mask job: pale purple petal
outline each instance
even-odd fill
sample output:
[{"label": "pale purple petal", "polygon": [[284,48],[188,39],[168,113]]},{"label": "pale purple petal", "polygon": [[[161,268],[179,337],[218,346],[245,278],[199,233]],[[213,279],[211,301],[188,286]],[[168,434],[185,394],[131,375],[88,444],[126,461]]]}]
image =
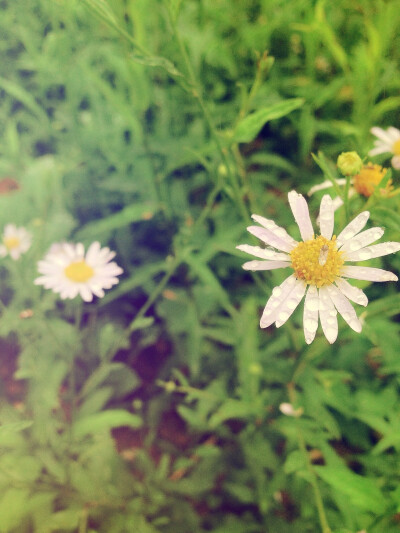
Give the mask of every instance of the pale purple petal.
[{"label": "pale purple petal", "polygon": [[244,263],[241,267],[245,270],[252,271],[266,270],[270,270],[289,267],[290,263],[287,261],[262,261],[255,260]]},{"label": "pale purple petal", "polygon": [[298,306],[304,295],[306,290],[307,285],[304,281],[300,280],[296,280],[295,286],[290,293],[282,303],[277,313],[277,317],[275,323],[277,328],[281,327],[289,318]]},{"label": "pale purple petal", "polygon": [[360,333],[362,329],[362,325],[356,314],[355,310],[349,301],[339,289],[333,285],[327,287],[327,290],[330,297],[337,310],[342,317],[352,329],[358,333]]},{"label": "pale purple petal", "polygon": [[397,281],[397,276],[392,272],[376,268],[360,266],[343,266],[342,269],[341,274],[343,277],[361,280],[367,281],[380,282],[393,281]]},{"label": "pale purple petal", "polygon": [[334,222],[334,212],[332,198],[328,195],[324,195],[321,201],[320,207],[319,222],[321,235],[327,239],[330,240],[333,234]]},{"label": "pale purple petal", "polygon": [[277,225],[274,221],[270,220],[258,215],[253,214],[252,217],[253,219],[265,228],[269,230],[273,233],[278,237],[286,242],[292,248],[296,246],[299,243],[289,235],[285,229]]},{"label": "pale purple petal", "polygon": [[400,250],[400,243],[394,242],[384,242],[376,245],[368,246],[354,252],[346,253],[346,261],[362,261],[370,259],[384,256],[389,254],[394,253]]},{"label": "pale purple petal", "polygon": [[[310,196],[317,192],[321,190],[324,190],[333,186],[332,182],[330,180],[326,180],[320,184],[315,185],[309,190],[307,194]],[[346,178],[340,178],[335,181],[339,185],[345,185],[346,183]]]},{"label": "pale purple petal", "polygon": [[293,248],[293,246],[288,244],[287,242],[274,234],[271,230],[258,226],[251,226],[246,229],[252,234],[267,244],[273,247],[286,252],[290,252]]},{"label": "pale purple petal", "polygon": [[238,249],[253,256],[258,257],[262,259],[273,260],[289,261],[291,260],[289,255],[285,253],[279,253],[272,249],[268,248],[263,248],[256,246],[252,246],[246,244],[240,245],[236,247]]},{"label": "pale purple petal", "polygon": [[357,287],[353,286],[344,279],[340,278],[335,282],[340,291],[350,300],[356,303],[365,307],[368,303],[368,299],[362,290]]},{"label": "pale purple petal", "polygon": [[337,338],[338,333],[337,312],[333,303],[328,293],[326,286],[319,288],[319,314],[322,328],[326,338],[331,345]]},{"label": "pale purple petal", "polygon": [[394,169],[395,168],[396,170],[400,170],[400,155],[396,155],[391,159],[391,163]]},{"label": "pale purple petal", "polygon": [[386,131],[379,127],[372,127],[370,131],[373,135],[374,135],[384,143],[391,145],[393,141],[392,140],[392,136]]},{"label": "pale purple petal", "polygon": [[318,291],[315,286],[310,286],[308,290],[305,298],[303,318],[303,326],[306,343],[309,344],[314,340],[318,326],[318,312],[319,306]]},{"label": "pale purple petal", "polygon": [[281,285],[274,288],[270,297],[267,302],[262,315],[260,322],[260,327],[265,328],[271,325],[276,319],[276,315],[277,311],[282,303],[291,292],[296,282],[296,279],[294,275],[291,275],[283,281]]},{"label": "pale purple petal", "polygon": [[289,203],[293,213],[295,219],[300,231],[301,236],[304,241],[309,240],[314,238],[314,232],[310,218],[308,206],[306,201],[304,197],[295,191],[291,191],[288,195]]},{"label": "pale purple petal", "polygon": [[366,224],[368,220],[370,214],[367,210],[361,213],[346,226],[338,236],[336,242],[339,248],[344,242],[348,240],[361,231]]},{"label": "pale purple petal", "polygon": [[350,253],[358,250],[372,243],[382,237],[384,233],[384,229],[380,227],[375,227],[359,233],[358,235],[353,238],[348,240],[341,246],[340,251],[344,251]]}]

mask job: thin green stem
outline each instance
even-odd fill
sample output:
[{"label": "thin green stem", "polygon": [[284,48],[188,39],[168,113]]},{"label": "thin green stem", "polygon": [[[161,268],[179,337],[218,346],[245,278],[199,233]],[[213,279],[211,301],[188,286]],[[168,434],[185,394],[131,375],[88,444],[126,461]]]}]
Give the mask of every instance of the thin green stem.
[{"label": "thin green stem", "polygon": [[[310,482],[312,486],[314,494],[314,497],[318,513],[322,533],[332,533],[328,523],[318,482],[317,476],[312,465],[310,457],[306,447],[305,440],[300,426],[298,424],[297,432],[299,447],[306,461],[307,469],[310,475]],[[289,383],[287,388],[290,402],[293,405],[296,401],[296,397],[294,385],[293,383]]]},{"label": "thin green stem", "polygon": [[189,81],[192,88],[192,94],[198,103],[203,115],[211,136],[216,144],[221,160],[225,167],[230,180],[236,201],[243,219],[247,221],[249,217],[248,211],[244,203],[242,198],[238,181],[236,176],[232,169],[231,162],[228,157],[228,149],[222,145],[221,141],[211,116],[211,114],[204,100],[202,87],[195,73],[187,51],[177,27],[175,18],[168,8],[169,17],[172,30],[189,77]]},{"label": "thin green stem", "polygon": [[146,302],[142,307],[130,325],[130,328],[133,329],[134,325],[139,319],[143,318],[146,313],[154,302],[164,289],[168,282],[171,277],[181,262],[181,257],[175,256],[171,261],[168,269],[159,283],[154,289],[148,298]]}]

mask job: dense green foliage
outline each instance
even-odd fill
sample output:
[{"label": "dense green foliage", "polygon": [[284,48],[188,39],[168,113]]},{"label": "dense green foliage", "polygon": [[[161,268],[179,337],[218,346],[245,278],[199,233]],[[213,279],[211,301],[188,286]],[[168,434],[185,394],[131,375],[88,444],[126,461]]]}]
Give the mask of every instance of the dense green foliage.
[{"label": "dense green foliage", "polygon": [[[196,533],[278,533],[282,532],[393,533],[399,529],[400,498],[399,357],[398,351],[400,299],[393,283],[355,282],[368,293],[369,307],[355,309],[364,322],[362,334],[353,333],[341,319],[338,342],[330,346],[322,333],[307,347],[302,330],[302,305],[282,328],[259,329],[259,317],[272,289],[286,277],[280,270],[253,274],[241,270],[245,255],[234,247],[242,243],[258,244],[246,231],[252,212],[271,218],[296,238],[300,238],[286,199],[291,188],[305,194],[315,184],[339,175],[335,162],[340,152],[356,150],[365,161],[373,143],[370,127],[400,126],[400,12],[397,0],[361,0],[357,3],[307,0],[1,0],[0,120],[0,231],[10,222],[30,230],[34,244],[17,262],[6,256],[0,262],[0,533]],[[93,303],[61,300],[55,293],[35,286],[36,264],[54,242],[99,242],[115,250],[124,272],[118,285]],[[399,241],[400,224],[398,186],[400,171],[392,170],[393,195],[354,196],[335,214],[338,231],[367,205],[373,225],[385,226],[385,241]],[[368,265],[400,272],[399,255],[372,260]],[[298,416],[285,416],[278,407],[290,401]],[[321,195],[310,198],[310,212],[315,220]],[[391,158],[381,155],[373,160],[389,167]]]}]

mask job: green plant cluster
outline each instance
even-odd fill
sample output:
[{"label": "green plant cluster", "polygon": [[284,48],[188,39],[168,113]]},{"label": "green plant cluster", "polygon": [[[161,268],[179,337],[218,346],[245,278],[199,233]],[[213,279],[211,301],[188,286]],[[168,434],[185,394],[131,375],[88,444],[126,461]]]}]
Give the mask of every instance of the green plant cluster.
[{"label": "green plant cluster", "polygon": [[[337,185],[340,174],[335,163],[340,152],[356,151],[365,163],[373,143],[370,127],[400,126],[400,12],[397,0],[326,1],[322,0],[55,0],[1,0],[0,133],[0,231],[11,222],[32,232],[32,247],[18,260],[0,259],[0,533],[308,533],[395,533],[400,521],[399,323],[400,299],[393,283],[357,283],[369,296],[368,308],[356,309],[364,324],[358,335],[341,320],[338,341],[330,346],[320,332],[309,347],[304,342],[301,308],[281,329],[259,329],[259,317],[272,289],[285,278],[281,271],[249,274],[240,268],[245,258],[236,245],[256,242],[245,232],[253,212],[274,220],[298,240],[298,229],[288,208],[287,194],[292,188],[305,195],[313,185],[330,179],[333,195],[343,196],[345,206],[336,212],[336,230],[367,208],[373,225],[385,227],[385,241],[399,241],[399,170],[387,171],[384,195],[378,185],[368,199]],[[67,301],[33,283],[38,274],[36,265],[52,244],[66,241],[110,245],[124,271],[119,284],[94,302]],[[399,256],[388,256],[366,264],[400,272]],[[312,218],[318,214],[320,192],[309,199]],[[381,154],[373,162],[390,166],[390,154]]]}]

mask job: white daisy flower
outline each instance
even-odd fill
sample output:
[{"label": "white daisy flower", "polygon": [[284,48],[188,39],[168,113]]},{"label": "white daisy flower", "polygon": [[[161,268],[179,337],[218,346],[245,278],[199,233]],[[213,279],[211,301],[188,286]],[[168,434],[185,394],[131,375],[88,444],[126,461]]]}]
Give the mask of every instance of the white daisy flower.
[{"label": "white daisy flower", "polygon": [[370,156],[378,155],[384,153],[392,153],[393,155],[391,161],[393,168],[400,169],[400,130],[394,127],[390,127],[386,130],[378,127],[374,127],[369,131],[378,138],[374,142],[374,148],[368,152]]},{"label": "white daisy flower", "polygon": [[314,340],[318,326],[318,317],[328,342],[332,343],[336,340],[338,332],[337,311],[354,331],[361,332],[362,325],[350,301],[366,306],[368,301],[362,290],[349,284],[347,278],[381,282],[398,280],[397,276],[391,272],[377,268],[361,266],[346,266],[347,262],[356,262],[383,256],[400,250],[400,243],[392,242],[370,245],[381,237],[384,232],[383,228],[376,227],[362,231],[369,217],[369,211],[361,212],[353,221],[349,223],[337,237],[333,235],[334,223],[334,206],[330,195],[323,195],[320,207],[320,235],[315,236],[306,200],[301,194],[291,191],[288,196],[290,206],[300,231],[303,242],[297,242],[283,228],[276,225],[273,221],[257,215],[251,217],[261,226],[250,226],[247,230],[270,247],[262,248],[257,246],[241,245],[236,248],[261,259],[247,262],[243,265],[243,269],[252,271],[285,268],[293,269],[291,275],[285,279],[281,285],[274,288],[265,308],[260,321],[260,327],[265,328],[275,323],[276,327],[282,326],[289,318],[305,295],[303,322],[305,340],[309,344]]},{"label": "white daisy flower", "polygon": [[104,289],[108,289],[119,282],[117,277],[124,271],[114,262],[109,262],[117,255],[107,247],[101,248],[99,242],[93,242],[85,253],[83,244],[60,243],[52,246],[43,260],[38,262],[38,270],[42,275],[33,282],[37,285],[42,285],[46,288],[60,294],[61,299],[73,299],[79,294],[84,301],[88,302],[92,301],[94,295],[100,298],[104,296]]},{"label": "white daisy flower", "polygon": [[20,256],[24,253],[30,248],[32,239],[31,235],[26,229],[22,227],[18,228],[13,224],[7,224],[5,227],[2,238],[2,244],[0,244],[0,256],[4,258],[7,254],[14,260],[18,260]]}]

